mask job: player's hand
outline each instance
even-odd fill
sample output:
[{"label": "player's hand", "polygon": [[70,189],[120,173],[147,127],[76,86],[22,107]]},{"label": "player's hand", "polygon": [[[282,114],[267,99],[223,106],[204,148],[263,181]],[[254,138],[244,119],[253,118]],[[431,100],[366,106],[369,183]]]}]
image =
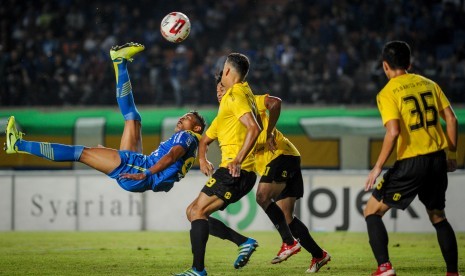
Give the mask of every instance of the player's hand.
[{"label": "player's hand", "polygon": [[211,177],[215,169],[214,170],[214,165],[209,161],[205,159],[201,159],[199,160],[200,168],[201,172],[205,174],[206,176]]},{"label": "player's hand", "polygon": [[367,191],[371,190],[381,172],[381,169],[376,167],[371,170],[365,183],[365,191]]},{"label": "player's hand", "polygon": [[447,162],[447,172],[454,172],[457,168],[457,160],[455,159],[448,159]]},{"label": "player's hand", "polygon": [[267,135],[267,142],[269,149],[273,154],[274,152],[277,148],[277,144],[275,138],[274,133],[272,133]]},{"label": "player's hand", "polygon": [[143,173],[137,173],[133,174],[127,173],[121,173],[119,177],[124,179],[141,180],[145,179],[146,177],[147,176]]},{"label": "player's hand", "polygon": [[227,165],[228,169],[229,169],[229,173],[234,177],[240,177],[241,165],[242,164],[236,161],[238,160],[235,159]]}]

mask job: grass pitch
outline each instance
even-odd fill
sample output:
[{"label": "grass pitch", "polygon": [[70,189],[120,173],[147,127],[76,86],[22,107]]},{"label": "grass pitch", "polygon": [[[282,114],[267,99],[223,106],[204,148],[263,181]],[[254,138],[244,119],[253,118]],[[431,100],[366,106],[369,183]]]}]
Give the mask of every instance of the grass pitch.
[{"label": "grass pitch", "polygon": [[[0,236],[0,275],[170,275],[184,270],[191,266],[192,258],[188,232],[2,232]],[[259,240],[259,246],[247,266],[239,270],[234,270],[233,263],[237,255],[237,248],[233,243],[210,236],[207,247],[206,266],[209,275],[271,276],[305,275],[310,262],[310,254],[304,250],[281,264],[271,265],[270,262],[280,248],[280,239],[277,232],[248,232],[247,235]],[[323,267],[317,275],[369,275],[377,267],[368,242],[367,233],[334,232],[336,233],[313,233],[314,239],[332,255],[332,260],[327,266]],[[390,243],[389,248],[392,261],[398,275],[445,275],[445,265],[434,233],[422,234],[390,233]],[[457,233],[459,249],[459,270],[465,273],[465,233]]]}]

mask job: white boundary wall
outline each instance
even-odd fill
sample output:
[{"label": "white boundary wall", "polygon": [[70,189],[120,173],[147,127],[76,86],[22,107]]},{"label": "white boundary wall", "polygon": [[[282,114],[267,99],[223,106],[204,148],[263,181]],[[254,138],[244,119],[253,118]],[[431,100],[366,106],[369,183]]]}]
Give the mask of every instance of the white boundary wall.
[{"label": "white boundary wall", "polygon": [[[67,171],[0,171],[0,231],[136,231],[140,230],[185,231],[191,229],[184,212],[186,207],[197,195],[208,179],[198,171],[192,171],[168,193],[129,193],[120,188],[115,181],[100,173],[92,171],[71,170]],[[367,231],[361,211],[370,194],[363,191],[363,187],[368,171],[318,171],[304,170],[305,196],[298,202],[296,213],[311,231],[333,231],[342,230],[362,232]],[[255,191],[226,210],[214,214],[235,229],[251,231],[256,230],[275,230],[266,215],[254,201]],[[390,211],[384,218],[388,231],[409,232],[430,232],[434,231],[420,202],[416,198],[410,209],[403,211]],[[449,174],[449,187],[447,193],[446,212],[449,220],[456,231],[465,231],[465,213],[463,209],[465,197],[465,170]]]}]

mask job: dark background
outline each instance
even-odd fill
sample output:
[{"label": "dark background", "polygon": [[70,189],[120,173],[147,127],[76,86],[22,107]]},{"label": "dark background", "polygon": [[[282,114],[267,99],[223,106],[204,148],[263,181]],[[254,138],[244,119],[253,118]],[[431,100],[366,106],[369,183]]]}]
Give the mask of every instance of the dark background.
[{"label": "dark background", "polygon": [[[216,105],[214,75],[226,54],[239,51],[250,57],[251,65],[248,81],[256,94],[268,93],[281,97],[288,106],[305,104],[318,105],[354,105],[375,106],[375,94],[387,83],[379,59],[381,48],[388,40],[405,40],[411,45],[413,54],[413,67],[410,72],[422,74],[438,82],[452,102],[465,105],[465,16],[463,0],[452,1],[378,0],[372,1],[352,0],[264,1],[228,0],[142,1],[72,0],[2,0],[0,7],[0,105],[4,107],[29,106],[115,106],[115,79],[108,52],[111,46],[131,41],[145,44],[146,48],[129,67],[136,103],[140,105],[189,106]],[[164,41],[159,32],[161,19],[170,11],[181,11],[191,19],[192,29],[188,39],[179,45]],[[183,98],[176,98],[174,92],[182,93]]]}]

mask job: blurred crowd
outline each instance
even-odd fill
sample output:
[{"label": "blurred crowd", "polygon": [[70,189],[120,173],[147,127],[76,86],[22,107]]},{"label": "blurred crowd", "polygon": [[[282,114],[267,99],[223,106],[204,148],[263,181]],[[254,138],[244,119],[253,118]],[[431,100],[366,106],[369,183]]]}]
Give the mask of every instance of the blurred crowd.
[{"label": "blurred crowd", "polygon": [[[142,43],[147,47],[129,66],[130,74],[137,104],[183,106],[216,105],[214,75],[222,65],[225,55],[233,51],[246,54],[252,60],[248,81],[256,94],[269,93],[280,97],[288,104],[348,104],[375,105],[375,95],[386,82],[380,63],[380,52],[385,42],[391,40],[405,40],[412,46],[414,59],[411,72],[422,74],[438,82],[451,100],[458,103],[465,103],[465,9],[463,0],[450,1],[418,0],[302,0],[298,1],[272,0],[159,0],[119,1],[97,0],[3,0],[0,6],[0,106],[43,106],[114,105],[115,79],[108,52],[111,46],[131,41]],[[169,43],[162,38],[159,31],[160,23],[164,15],[172,11],[181,11],[190,17],[192,29],[188,39],[180,44]]]}]

